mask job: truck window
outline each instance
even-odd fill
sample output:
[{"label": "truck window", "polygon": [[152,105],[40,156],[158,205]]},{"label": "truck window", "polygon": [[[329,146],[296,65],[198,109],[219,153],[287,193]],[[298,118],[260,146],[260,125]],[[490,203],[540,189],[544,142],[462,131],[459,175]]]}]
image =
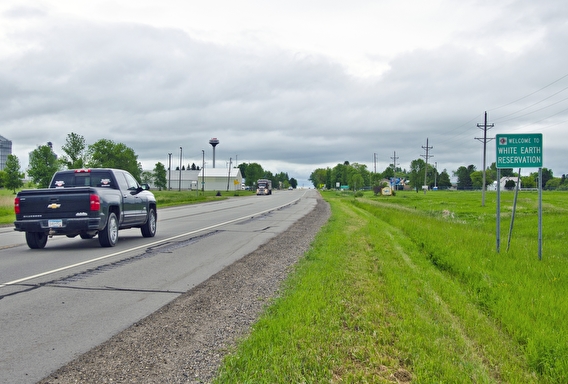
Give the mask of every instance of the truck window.
[{"label": "truck window", "polygon": [[84,187],[104,187],[116,189],[117,187],[113,182],[110,172],[84,172],[80,173],[70,172],[56,174],[49,188],[61,188]]},{"label": "truck window", "polygon": [[124,176],[122,172],[119,172],[115,173],[116,178],[121,190],[126,191],[124,190],[128,190],[128,185]]},{"label": "truck window", "polygon": [[110,172],[93,172],[91,175],[90,186],[95,187],[100,187],[116,189],[117,187],[114,182]]},{"label": "truck window", "polygon": [[134,190],[138,189],[139,185],[135,178],[131,175],[128,173],[123,173],[124,177],[125,177],[128,188],[126,188],[130,190]]}]

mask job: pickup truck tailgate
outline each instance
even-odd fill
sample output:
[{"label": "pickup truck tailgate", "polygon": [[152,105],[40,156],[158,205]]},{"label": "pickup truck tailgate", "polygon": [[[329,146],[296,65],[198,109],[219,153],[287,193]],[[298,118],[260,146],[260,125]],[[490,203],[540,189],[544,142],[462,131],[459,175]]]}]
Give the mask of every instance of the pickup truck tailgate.
[{"label": "pickup truck tailgate", "polygon": [[60,219],[65,218],[85,217],[89,215],[91,207],[91,194],[95,192],[87,187],[86,188],[52,189],[34,190],[29,193],[22,191],[19,196],[20,200],[20,214],[16,216],[22,219],[41,218],[45,219],[56,218]]}]

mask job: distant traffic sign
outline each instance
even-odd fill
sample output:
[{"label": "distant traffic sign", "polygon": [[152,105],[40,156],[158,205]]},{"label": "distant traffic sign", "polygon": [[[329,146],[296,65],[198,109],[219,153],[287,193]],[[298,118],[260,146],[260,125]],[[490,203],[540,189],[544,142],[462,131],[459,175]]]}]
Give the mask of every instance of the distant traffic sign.
[{"label": "distant traffic sign", "polygon": [[541,168],[543,163],[542,138],[542,134],[496,134],[496,168]]}]

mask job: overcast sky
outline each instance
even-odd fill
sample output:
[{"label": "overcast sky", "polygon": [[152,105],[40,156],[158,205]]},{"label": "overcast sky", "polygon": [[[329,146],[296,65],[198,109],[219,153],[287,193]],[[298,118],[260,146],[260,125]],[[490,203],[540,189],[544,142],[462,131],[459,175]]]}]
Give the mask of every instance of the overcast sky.
[{"label": "overcast sky", "polygon": [[[172,153],[172,167],[179,165],[181,145],[182,163],[201,165],[203,149],[207,168],[212,166],[211,138],[217,138],[216,167],[226,167],[227,162],[257,162],[273,173],[286,172],[307,187],[311,171],[349,161],[365,164],[372,171],[382,172],[396,158],[401,167],[408,169],[411,161],[423,157],[428,139],[430,162],[452,174],[459,166],[472,164],[481,170],[483,158],[482,130],[478,126],[486,110],[494,127],[488,131],[488,138],[503,133],[543,133],[543,166],[553,170],[555,177],[567,173],[568,105],[568,9],[565,0],[481,0],[398,0],[238,1],[138,0],[134,1],[6,0],[0,2],[0,134],[13,142],[13,150],[25,170],[31,150],[50,141],[59,155],[68,133],[81,134],[90,145],[103,137],[133,148],[145,169],[153,169],[158,160],[167,166],[168,153]],[[487,165],[495,161],[495,141],[487,143]],[[525,169],[523,175],[537,170]]]}]

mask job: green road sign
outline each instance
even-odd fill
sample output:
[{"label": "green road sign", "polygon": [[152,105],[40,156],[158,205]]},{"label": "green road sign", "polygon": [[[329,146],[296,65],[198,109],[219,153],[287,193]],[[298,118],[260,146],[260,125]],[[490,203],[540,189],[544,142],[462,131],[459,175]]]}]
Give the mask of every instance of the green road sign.
[{"label": "green road sign", "polygon": [[542,160],[543,155],[542,146],[542,134],[496,134],[496,168],[542,168],[543,161]]}]

